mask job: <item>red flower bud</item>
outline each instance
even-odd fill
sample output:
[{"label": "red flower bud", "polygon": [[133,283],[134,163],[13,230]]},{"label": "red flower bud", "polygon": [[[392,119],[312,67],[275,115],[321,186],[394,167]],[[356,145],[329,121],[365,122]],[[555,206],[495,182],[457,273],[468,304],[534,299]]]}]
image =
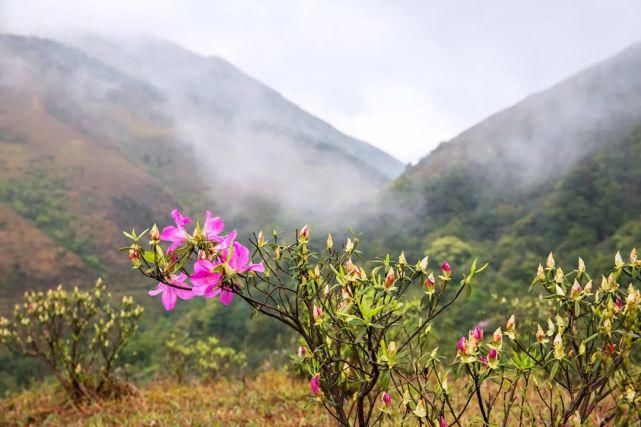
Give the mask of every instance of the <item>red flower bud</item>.
[{"label": "red flower bud", "polygon": [[138,260],[139,258],[139,253],[136,249],[132,248],[131,248],[128,253],[128,258],[133,262]]},{"label": "red flower bud", "polygon": [[381,399],[385,405],[386,406],[390,406],[392,403],[392,398],[390,394],[386,392],[384,392],[381,398]]},{"label": "red flower bud", "polygon": [[444,260],[441,266],[441,269],[444,274],[448,274],[451,273],[451,268],[449,264],[446,260]]}]

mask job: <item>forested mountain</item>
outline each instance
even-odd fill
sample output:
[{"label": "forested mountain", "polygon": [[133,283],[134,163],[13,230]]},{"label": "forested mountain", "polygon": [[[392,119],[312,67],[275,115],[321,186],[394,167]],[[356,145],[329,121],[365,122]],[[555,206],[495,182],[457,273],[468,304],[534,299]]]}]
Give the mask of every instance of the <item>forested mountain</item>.
[{"label": "forested mountain", "polygon": [[90,53],[60,42],[34,37],[0,35],[0,275],[0,296],[21,295],[25,288],[47,288],[61,281],[74,281],[100,275],[130,281],[125,260],[116,250],[122,243],[121,229],[132,224],[143,226],[179,205],[192,211],[208,208],[219,213],[233,212],[233,226],[252,228],[259,225],[287,225],[290,215],[300,217],[304,214],[320,219],[328,212],[368,197],[401,171],[403,164],[374,147],[345,135],[301,109],[222,59],[201,57],[170,43],[155,41],[110,42],[102,39],[82,39]]},{"label": "forested mountain", "polygon": [[377,251],[404,248],[417,257],[430,252],[437,261],[443,258],[459,263],[469,262],[474,256],[490,263],[490,277],[474,298],[487,303],[474,305],[475,312],[468,311],[460,320],[467,325],[490,315],[495,307],[487,298],[490,293],[513,295],[526,289],[537,265],[553,250],[564,262],[575,262],[579,255],[595,268],[604,268],[611,263],[611,254],[619,250],[625,255],[635,246],[641,245],[641,85],[641,45],[634,45],[621,53],[511,107],[492,116],[448,142],[444,143],[395,181],[385,192],[375,212],[363,223],[368,225],[366,232]]}]

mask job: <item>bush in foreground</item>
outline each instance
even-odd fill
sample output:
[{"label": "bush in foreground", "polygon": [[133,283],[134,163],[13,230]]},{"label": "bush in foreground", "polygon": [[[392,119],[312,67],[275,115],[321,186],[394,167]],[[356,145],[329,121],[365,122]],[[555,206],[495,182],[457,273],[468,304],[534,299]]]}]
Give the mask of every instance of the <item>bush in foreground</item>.
[{"label": "bush in foreground", "polygon": [[0,343],[17,355],[37,358],[44,363],[70,397],[75,401],[109,395],[119,390],[119,385],[114,374],[119,356],[137,329],[143,308],[135,303],[131,297],[124,296],[119,304],[111,303],[111,295],[100,278],[91,292],[74,288],[69,291],[60,286],[46,292],[26,292],[23,304],[16,304],[13,319],[0,318]]},{"label": "bush in foreground", "polygon": [[[204,225],[196,224],[191,233],[185,229],[192,221],[175,210],[172,214],[177,224],[160,230],[155,226],[150,229],[148,242],[134,232],[125,234],[133,241],[126,250],[135,269],[158,283],[150,295],[160,295],[166,310],[173,309],[178,299],[217,298],[227,306],[236,295],[260,313],[279,320],[298,334],[302,343],[298,353],[299,364],[310,376],[310,393],[340,425],[372,425],[386,420],[411,417],[421,423],[466,425],[470,423],[512,425],[517,424],[562,425],[592,421],[602,425],[612,420],[626,424],[639,419],[639,369],[631,355],[639,341],[639,307],[641,296],[637,287],[641,266],[633,250],[627,263],[617,254],[614,269],[603,276],[598,289],[582,262],[566,275],[550,255],[545,267],[539,267],[534,284],[542,294],[541,311],[548,317],[532,331],[517,327],[517,319],[511,315],[503,328],[497,328],[488,339],[480,326],[458,340],[454,359],[442,355],[431,337],[432,321],[465,294],[472,293],[474,277],[485,269],[474,262],[467,273],[456,273],[445,259],[432,269],[427,257],[413,264],[402,253],[397,260],[378,260],[367,270],[356,263],[357,241],[349,239],[338,249],[329,235],[321,251],[312,251],[310,229],[303,227],[291,243],[283,243],[275,232],[271,243],[260,233],[252,238],[253,253],[236,239],[236,231],[222,236],[223,220],[206,212]],[[420,301],[409,296],[418,288],[424,292]],[[162,241],[172,242],[164,248]]]}]

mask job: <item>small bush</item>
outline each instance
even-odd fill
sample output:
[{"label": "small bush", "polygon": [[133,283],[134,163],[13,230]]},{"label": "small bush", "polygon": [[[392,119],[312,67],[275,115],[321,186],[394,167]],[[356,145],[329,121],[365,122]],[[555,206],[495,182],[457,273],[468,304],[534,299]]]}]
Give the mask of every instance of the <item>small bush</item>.
[{"label": "small bush", "polygon": [[195,375],[199,377],[213,380],[223,377],[236,376],[242,371],[246,364],[246,357],[242,352],[238,352],[232,348],[219,345],[219,340],[215,337],[209,337],[205,340],[193,340],[187,339],[177,340],[173,334],[170,339],[165,343],[167,368],[178,382],[182,382],[188,375]]},{"label": "small bush", "polygon": [[0,343],[17,355],[37,358],[45,364],[71,398],[75,401],[113,393],[119,388],[114,374],[118,358],[127,343],[136,331],[144,308],[134,303],[132,297],[124,296],[119,305],[111,304],[111,294],[99,278],[93,291],[83,291],[76,287],[69,291],[60,286],[46,292],[25,292],[24,303],[15,305],[13,320],[0,317]]}]

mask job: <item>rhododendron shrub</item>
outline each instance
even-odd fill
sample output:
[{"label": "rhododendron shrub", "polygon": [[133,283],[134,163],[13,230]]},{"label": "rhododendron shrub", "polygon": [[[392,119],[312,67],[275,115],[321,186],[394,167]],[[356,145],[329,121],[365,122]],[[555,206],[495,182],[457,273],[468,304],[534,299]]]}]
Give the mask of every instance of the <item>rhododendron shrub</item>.
[{"label": "rhododendron shrub", "polygon": [[198,377],[202,379],[216,379],[222,376],[228,377],[240,374],[246,365],[246,358],[244,354],[230,347],[222,346],[217,338],[212,336],[206,339],[196,340],[186,337],[179,339],[173,334],[165,343],[165,363],[163,367],[163,373],[173,375],[178,382],[182,382],[187,376]]},{"label": "rhododendron shrub", "polygon": [[[160,232],[156,226],[138,236],[135,232],[125,233],[133,242],[126,250],[135,268],[158,284],[152,294],[161,294],[164,307],[171,310],[179,299],[186,300],[198,297],[218,299],[226,305],[236,296],[252,306],[257,312],[281,321],[297,333],[301,339],[298,362],[310,376],[310,393],[321,402],[340,424],[368,425],[382,419],[386,412],[376,408],[387,408],[409,396],[406,404],[416,408],[420,416],[421,398],[412,394],[438,359],[428,341],[432,321],[467,290],[471,290],[473,276],[484,269],[473,265],[471,271],[455,280],[452,269],[446,261],[431,268],[427,257],[411,265],[402,254],[398,260],[378,260],[369,270],[357,262],[357,239],[348,239],[342,247],[335,247],[332,236],[322,243],[324,249],[317,252],[310,249],[311,233],[307,226],[294,235],[291,243],[284,243],[276,232],[268,242],[262,232],[251,239],[252,251],[235,240],[236,231],[223,234],[222,221],[207,212],[202,227],[198,222],[188,229],[191,219],[174,210],[175,223]],[[439,417],[444,413],[442,406],[425,408],[422,417]],[[417,290],[425,295],[421,303],[405,297],[408,292]]]},{"label": "rhododendron shrub", "polygon": [[122,388],[114,374],[118,360],[124,348],[136,331],[143,308],[135,303],[131,297],[123,296],[118,305],[111,301],[112,297],[102,280],[98,280],[92,291],[81,290],[76,287],[69,291],[61,286],[45,292],[26,292],[23,304],[16,304],[13,319],[0,318],[0,344],[4,344],[10,351],[21,356],[38,358],[46,365],[72,399],[76,401],[114,393]]},{"label": "rhododendron shrub", "polygon": [[[593,277],[588,273],[584,262],[580,258],[577,267],[566,273],[556,263],[551,253],[544,266],[540,265],[532,285],[534,290],[540,292],[539,312],[546,315],[528,329],[519,327],[519,320],[513,315],[489,337],[485,338],[482,330],[475,329],[458,340],[455,364],[458,374],[471,380],[465,395],[476,402],[478,422],[485,425],[539,425],[554,426],[577,425],[629,425],[638,423],[641,409],[641,371],[638,364],[640,329],[639,307],[641,294],[637,288],[641,277],[641,264],[633,250],[627,263],[617,254],[614,268],[603,276]],[[462,419],[463,411],[452,404],[452,414],[457,422]]]},{"label": "rhododendron shrub", "polygon": [[[388,419],[394,424],[409,418],[426,425],[565,425],[570,422],[627,423],[639,420],[639,370],[632,357],[639,340],[639,292],[636,288],[641,269],[634,252],[626,264],[618,255],[615,266],[596,287],[583,262],[567,274],[555,266],[552,255],[537,273],[533,288],[543,294],[538,304],[544,319],[523,321],[514,314],[487,332],[478,324],[445,351],[438,348],[431,331],[435,320],[464,295],[471,294],[477,274],[485,269],[474,261],[466,272],[444,260],[430,261],[428,257],[410,263],[403,253],[393,261],[389,256],[366,264],[358,260],[358,239],[348,238],[344,244],[336,245],[331,235],[314,245],[307,225],[285,242],[276,231],[268,240],[261,232],[249,239],[249,248],[236,240],[236,231],[225,233],[222,220],[206,212],[202,226],[174,210],[175,224],[160,230],[155,226],[139,235],[133,232],[125,234],[133,241],[126,249],[134,268],[157,283],[152,295],[161,294],[165,309],[172,310],[177,301],[199,297],[215,299],[227,305],[236,297],[254,308],[255,312],[277,319],[295,331],[301,341],[294,358],[300,369],[308,375],[310,396],[324,406],[340,425],[372,425]],[[522,325],[537,324],[533,330]]]}]

